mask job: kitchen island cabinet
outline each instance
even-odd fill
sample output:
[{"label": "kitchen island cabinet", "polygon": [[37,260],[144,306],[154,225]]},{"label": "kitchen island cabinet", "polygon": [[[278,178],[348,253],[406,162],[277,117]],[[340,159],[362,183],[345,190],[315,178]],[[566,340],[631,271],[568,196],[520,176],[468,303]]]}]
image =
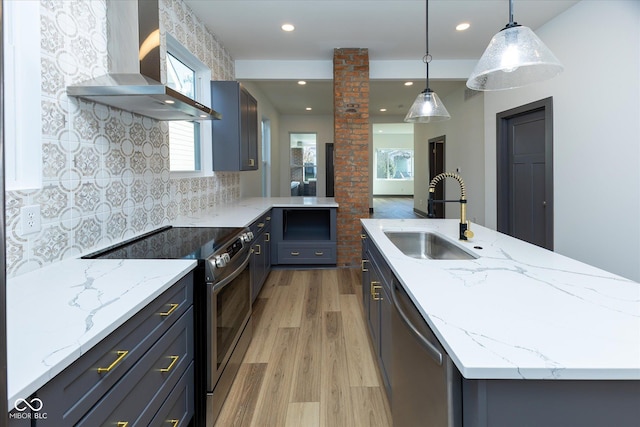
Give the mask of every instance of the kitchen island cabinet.
[{"label": "kitchen island cabinet", "polygon": [[[621,427],[636,427],[640,411],[640,284],[485,228],[475,225],[475,238],[467,242],[457,241],[458,222],[454,220],[383,220],[363,219],[362,224],[370,239],[368,244],[376,246],[389,268],[460,373],[462,396],[461,408],[464,427],[549,426],[557,427],[571,425],[594,427],[614,425]],[[385,235],[385,231],[430,231],[440,234],[478,257],[470,260],[440,260],[418,259],[404,255]]]}]

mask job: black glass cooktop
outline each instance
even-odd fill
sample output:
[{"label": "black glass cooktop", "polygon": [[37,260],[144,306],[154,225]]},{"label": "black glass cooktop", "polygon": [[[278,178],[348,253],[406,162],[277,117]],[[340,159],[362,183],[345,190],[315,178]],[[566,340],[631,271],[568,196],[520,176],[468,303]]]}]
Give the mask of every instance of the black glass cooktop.
[{"label": "black glass cooktop", "polygon": [[212,228],[204,227],[165,227],[107,248],[103,250],[89,254],[83,257],[91,259],[99,258],[105,259],[206,259],[228,243],[230,239],[241,233],[245,229],[221,227]]}]

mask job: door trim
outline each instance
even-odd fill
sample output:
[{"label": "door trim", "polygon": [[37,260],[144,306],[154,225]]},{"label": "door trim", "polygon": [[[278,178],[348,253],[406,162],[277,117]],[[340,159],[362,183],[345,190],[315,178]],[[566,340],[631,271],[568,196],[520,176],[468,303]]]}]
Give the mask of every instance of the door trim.
[{"label": "door trim", "polygon": [[545,127],[545,186],[546,208],[549,213],[546,224],[545,236],[548,250],[553,250],[554,246],[554,206],[553,183],[553,98],[549,97],[544,99],[501,112],[496,114],[496,121],[497,139],[496,143],[497,167],[497,231],[507,233],[509,225],[509,173],[508,120],[512,118],[540,110],[544,111]]}]

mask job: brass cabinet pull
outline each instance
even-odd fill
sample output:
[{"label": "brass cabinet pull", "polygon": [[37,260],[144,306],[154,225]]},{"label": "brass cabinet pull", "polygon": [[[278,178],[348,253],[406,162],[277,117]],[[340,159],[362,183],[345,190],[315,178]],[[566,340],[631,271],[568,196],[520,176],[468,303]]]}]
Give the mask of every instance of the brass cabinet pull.
[{"label": "brass cabinet pull", "polygon": [[163,372],[169,372],[174,366],[177,362],[179,358],[179,356],[169,356],[172,360],[168,367],[166,368],[162,368],[158,371]]},{"label": "brass cabinet pull", "polygon": [[317,256],[323,256],[324,254],[324,253],[320,251],[316,251],[315,254]]},{"label": "brass cabinet pull", "polygon": [[255,255],[260,255],[261,253],[261,246],[258,244],[256,244],[257,250],[255,251],[254,252]]},{"label": "brass cabinet pull", "polygon": [[98,373],[105,373],[109,372],[125,358],[129,351],[117,351],[116,354],[118,354],[118,358],[114,361],[106,368],[99,367],[97,370]]},{"label": "brass cabinet pull", "polygon": [[172,427],[177,427],[179,425],[180,421],[179,419],[169,419],[171,420],[166,420],[166,422],[172,424]]},{"label": "brass cabinet pull", "polygon": [[298,252],[291,252],[290,254],[293,256],[298,256],[301,254]]},{"label": "brass cabinet pull", "polygon": [[253,158],[249,159],[249,166],[255,166],[255,159],[251,159]]},{"label": "brass cabinet pull", "polygon": [[369,262],[370,261],[366,259],[362,259],[361,262],[361,271],[364,272],[368,272],[369,270],[365,268],[365,262]]},{"label": "brass cabinet pull", "polygon": [[366,239],[367,238],[366,234],[362,234],[360,235],[361,239]]},{"label": "brass cabinet pull", "polygon": [[372,299],[377,301],[382,299],[380,296],[379,290],[382,287],[378,281],[372,281],[370,284],[370,290]]},{"label": "brass cabinet pull", "polygon": [[266,221],[270,221],[271,219],[270,215],[269,217],[268,215],[266,218]]},{"label": "brass cabinet pull", "polygon": [[265,232],[265,242],[269,242],[270,240],[270,234],[269,232]]},{"label": "brass cabinet pull", "polygon": [[117,427],[128,427],[129,423],[129,422],[124,421],[120,421],[118,422],[117,423]]},{"label": "brass cabinet pull", "polygon": [[168,311],[159,313],[160,316],[168,316],[174,312],[179,306],[181,304],[177,303],[170,303],[170,308]]},{"label": "brass cabinet pull", "polygon": [[266,225],[263,223],[258,223],[257,227],[260,228],[262,228]]}]

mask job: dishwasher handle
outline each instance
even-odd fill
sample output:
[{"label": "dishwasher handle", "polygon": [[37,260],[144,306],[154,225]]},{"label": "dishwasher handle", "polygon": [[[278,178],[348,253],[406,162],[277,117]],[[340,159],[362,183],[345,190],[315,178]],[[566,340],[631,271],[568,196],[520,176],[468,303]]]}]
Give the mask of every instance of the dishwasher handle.
[{"label": "dishwasher handle", "polygon": [[408,327],[411,332],[422,346],[438,365],[442,365],[443,361],[443,356],[441,352],[425,337],[419,331],[411,322],[400,306],[396,294],[396,284],[392,284],[392,299],[398,314],[403,323]]}]

